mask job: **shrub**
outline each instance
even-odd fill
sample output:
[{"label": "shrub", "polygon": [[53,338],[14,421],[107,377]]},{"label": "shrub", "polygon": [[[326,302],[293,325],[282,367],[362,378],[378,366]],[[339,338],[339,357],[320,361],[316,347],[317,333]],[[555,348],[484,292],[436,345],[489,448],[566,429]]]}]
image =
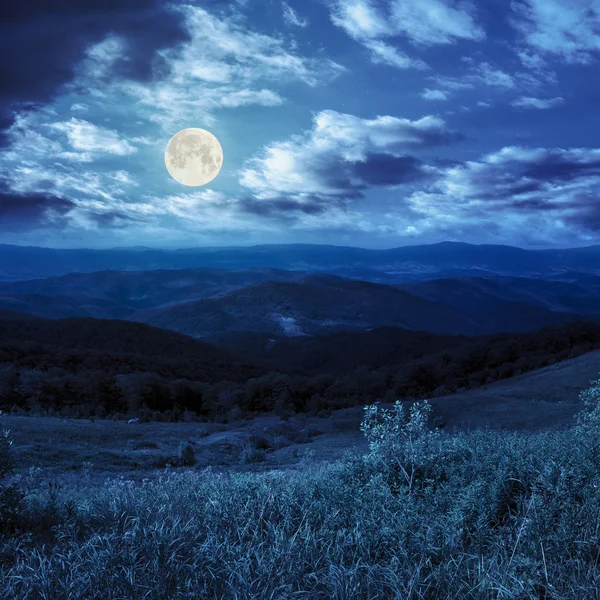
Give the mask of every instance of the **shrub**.
[{"label": "shrub", "polygon": [[14,466],[13,461],[12,453],[11,451],[12,441],[8,430],[3,430],[0,436],[0,479],[10,472]]},{"label": "shrub", "polygon": [[240,461],[245,464],[248,464],[262,462],[266,460],[266,455],[267,453],[265,448],[260,448],[248,441],[242,446],[240,454]]},{"label": "shrub", "polygon": [[[402,483],[407,485],[410,493],[418,479],[423,479],[428,469],[442,449],[436,443],[440,438],[440,431],[430,431],[426,424],[432,408],[427,401],[415,402],[411,407],[407,419],[403,405],[398,399],[391,410],[382,409],[377,405],[365,406],[365,413],[360,428],[369,442],[370,452],[366,459],[385,473],[391,486],[395,489]],[[395,478],[395,472],[399,477]]]},{"label": "shrub", "polygon": [[[16,485],[12,484],[7,485],[0,483],[0,532],[10,531],[17,526],[21,513],[24,494]],[[12,441],[8,430],[3,430],[0,436],[0,479],[3,479],[14,467],[12,451]]]},{"label": "shrub", "polygon": [[193,446],[188,442],[182,442],[179,447],[178,454],[178,464],[182,466],[192,466],[196,464],[195,452]]},{"label": "shrub", "polygon": [[579,398],[585,407],[577,414],[577,425],[576,430],[579,434],[593,431],[596,432],[600,429],[600,379],[590,382],[590,387],[579,394]]}]

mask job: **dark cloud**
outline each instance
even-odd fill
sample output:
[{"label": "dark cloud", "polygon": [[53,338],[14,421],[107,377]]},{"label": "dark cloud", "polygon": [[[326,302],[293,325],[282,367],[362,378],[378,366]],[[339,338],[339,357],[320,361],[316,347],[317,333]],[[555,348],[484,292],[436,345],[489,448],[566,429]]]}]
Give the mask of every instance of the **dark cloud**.
[{"label": "dark cloud", "polygon": [[139,220],[134,218],[129,215],[117,210],[111,210],[113,211],[100,212],[90,212],[86,213],[87,217],[101,227],[119,228],[127,226],[134,222],[139,222]]},{"label": "dark cloud", "polygon": [[70,200],[49,194],[39,193],[21,194],[11,191],[4,185],[0,183],[0,231],[16,231],[46,226],[61,227],[66,224],[66,215],[75,207],[75,203]]},{"label": "dark cloud", "polygon": [[0,128],[4,131],[13,121],[15,109],[49,102],[60,86],[73,79],[74,67],[83,57],[86,48],[92,43],[99,42],[111,33],[123,35],[126,46],[125,56],[115,64],[116,74],[140,80],[146,80],[163,75],[169,68],[157,54],[157,50],[176,45],[187,38],[180,13],[168,10],[159,0],[58,0],[52,3],[45,0],[25,0],[0,3]]},{"label": "dark cloud", "polygon": [[372,185],[391,185],[409,183],[425,179],[430,176],[424,167],[424,163],[420,160],[412,156],[395,156],[383,153],[372,153],[366,156],[365,161],[354,163],[352,167],[353,174],[362,180],[365,184]]},{"label": "dark cloud", "polygon": [[[514,201],[509,204],[510,208],[516,209],[520,212],[536,212],[540,211],[544,212],[551,211],[561,211],[565,209],[565,204],[556,204],[542,198],[530,198],[525,200]],[[504,206],[499,209],[504,210]]]},{"label": "dark cloud", "polygon": [[[449,206],[455,206],[468,221],[489,224],[490,219],[509,222],[515,217],[524,217],[532,221],[523,229],[527,235],[532,231],[559,226],[558,235],[562,235],[568,226],[581,232],[600,232],[600,149],[588,148],[552,149],[515,147],[506,147],[497,152],[483,157],[478,161],[467,161],[463,165],[446,170],[444,177],[432,186],[436,193],[425,195],[431,209],[438,205],[440,213],[446,214]],[[423,203],[425,197],[417,195],[416,199]]]},{"label": "dark cloud", "polygon": [[[597,189],[600,185],[600,153],[593,149],[541,149],[531,150],[515,147],[507,148],[480,162],[465,163],[462,168],[455,171],[453,177],[458,177],[466,198],[494,201],[510,201],[512,207],[526,210],[549,209],[548,195],[552,189],[566,188],[577,181],[583,182],[585,189],[592,188]],[[570,193],[560,204],[564,207],[570,203]]]},{"label": "dark cloud", "polygon": [[585,156],[581,155],[557,154],[549,151],[535,162],[528,165],[523,174],[524,176],[547,181],[568,180],[585,175],[600,175],[600,157],[587,161]]},{"label": "dark cloud", "polygon": [[344,208],[351,201],[362,199],[366,190],[371,186],[383,186],[416,182],[432,177],[432,171],[420,160],[412,156],[395,156],[384,153],[368,153],[364,161],[356,162],[345,161],[339,156],[315,157],[307,166],[324,188],[328,190],[326,194],[314,194],[309,197],[293,194],[287,197],[283,196],[268,200],[262,199],[245,198],[238,203],[243,212],[260,216],[291,216],[301,213],[313,215],[327,212],[331,207]]},{"label": "dark cloud", "polygon": [[251,198],[244,198],[239,202],[239,206],[242,212],[253,215],[266,217],[273,216],[282,216],[302,213],[311,215],[324,213],[328,210],[328,206],[325,200],[316,197],[301,201],[285,198],[280,198],[265,200],[258,200]]},{"label": "dark cloud", "polygon": [[582,210],[570,214],[563,218],[565,222],[582,230],[596,233],[600,232],[600,207],[596,199],[596,202]]}]

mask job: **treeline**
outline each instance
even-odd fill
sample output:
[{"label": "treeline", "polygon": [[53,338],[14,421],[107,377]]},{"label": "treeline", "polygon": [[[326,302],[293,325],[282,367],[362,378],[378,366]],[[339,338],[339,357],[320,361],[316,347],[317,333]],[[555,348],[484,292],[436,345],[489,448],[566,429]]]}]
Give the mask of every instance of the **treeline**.
[{"label": "treeline", "polygon": [[[356,355],[344,371],[337,360],[335,369],[329,369],[325,362],[319,370],[313,366],[305,372],[277,365],[276,358],[255,366],[249,361],[227,361],[224,351],[181,336],[190,347],[175,359],[163,342],[152,348],[152,339],[143,337],[150,334],[161,337],[161,330],[141,326],[143,344],[131,343],[128,349],[138,348],[138,354],[111,352],[105,347],[117,343],[108,341],[97,344],[103,349],[85,349],[84,342],[78,343],[75,350],[66,347],[70,342],[66,334],[54,343],[11,339],[5,333],[0,340],[0,409],[18,414],[56,414],[68,417],[101,417],[181,420],[185,419],[228,420],[274,410],[283,415],[293,412],[321,413],[333,409],[369,403],[382,399],[435,397],[483,385],[535,369],[600,348],[600,325],[581,321],[561,326],[548,327],[534,333],[497,335],[473,338],[444,336],[442,343],[424,332],[432,351],[427,353],[422,345],[414,344],[413,351],[405,343],[400,353],[372,351],[377,360],[356,364]],[[79,330],[74,337],[93,346],[95,338],[83,336]],[[355,341],[373,332],[354,334]],[[405,332],[413,342],[418,333]],[[149,343],[148,356],[140,353]],[[114,322],[97,321],[97,326]],[[156,347],[162,348],[162,355],[157,354]],[[402,337],[402,329],[395,332]]]}]

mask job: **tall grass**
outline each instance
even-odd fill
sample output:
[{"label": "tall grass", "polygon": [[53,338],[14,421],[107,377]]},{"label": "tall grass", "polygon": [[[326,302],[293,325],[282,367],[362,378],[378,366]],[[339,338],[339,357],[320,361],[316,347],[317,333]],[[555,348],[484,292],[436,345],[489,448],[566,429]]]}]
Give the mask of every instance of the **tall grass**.
[{"label": "tall grass", "polygon": [[390,412],[367,406],[362,428],[371,445],[368,454],[348,453],[342,461],[297,472],[217,475],[194,470],[170,472],[139,484],[120,479],[91,487],[78,484],[27,489],[20,522],[4,534],[0,548],[0,597],[7,600],[238,599],[506,599],[600,599],[600,419],[596,418],[600,389],[597,381],[588,393],[577,429],[529,434],[484,430],[453,435],[429,431],[425,425],[429,407],[418,403],[407,417],[399,404]]}]

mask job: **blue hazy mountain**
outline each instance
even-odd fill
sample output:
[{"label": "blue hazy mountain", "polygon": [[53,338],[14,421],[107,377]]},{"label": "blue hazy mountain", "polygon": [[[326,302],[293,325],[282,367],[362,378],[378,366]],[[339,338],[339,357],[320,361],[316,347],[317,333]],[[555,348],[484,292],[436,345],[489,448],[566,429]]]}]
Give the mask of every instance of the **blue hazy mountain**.
[{"label": "blue hazy mountain", "polygon": [[0,309],[16,311],[47,318],[86,317],[139,321],[199,338],[247,332],[282,336],[315,335],[337,331],[363,331],[385,326],[447,334],[474,335],[492,333],[533,331],[547,325],[557,325],[580,318],[600,321],[600,277],[584,275],[579,279],[553,281],[532,278],[497,276],[493,279],[467,277],[447,278],[390,285],[350,279],[323,273],[302,273],[265,268],[259,269],[225,270],[211,269],[142,271],[138,272],[107,271],[92,273],[76,273],[50,278],[0,283]]},{"label": "blue hazy mountain", "polygon": [[192,248],[176,250],[149,249],[142,247],[99,250],[83,249],[56,249],[7,245],[0,245],[0,280],[21,280],[54,276],[75,272],[82,273],[109,270],[133,271],[167,269],[232,269],[269,268],[309,272],[326,272],[357,279],[386,283],[445,277],[501,275],[554,278],[573,271],[578,274],[600,274],[600,246],[554,250],[531,250],[499,245],[477,245],[455,242],[443,242],[438,244],[409,246],[383,250],[373,250],[350,247],[302,244],[237,247]]}]

